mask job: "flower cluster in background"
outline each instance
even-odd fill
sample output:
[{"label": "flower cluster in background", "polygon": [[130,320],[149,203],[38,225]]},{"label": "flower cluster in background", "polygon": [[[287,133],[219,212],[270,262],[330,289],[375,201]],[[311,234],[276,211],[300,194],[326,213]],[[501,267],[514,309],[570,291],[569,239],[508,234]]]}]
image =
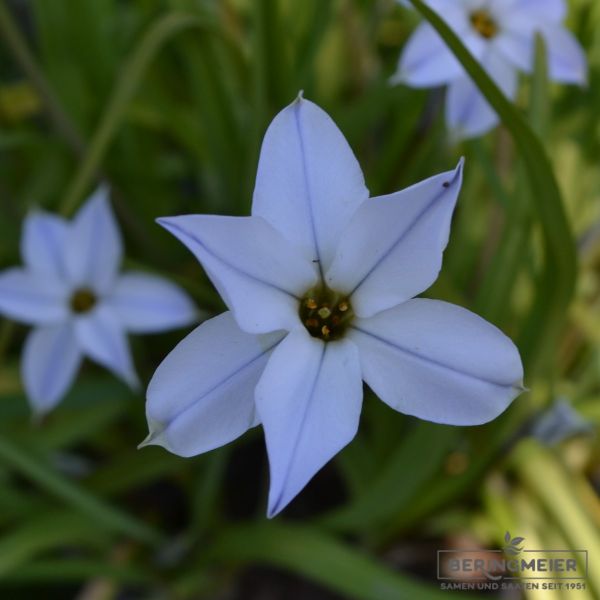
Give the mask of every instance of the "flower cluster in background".
[{"label": "flower cluster in background", "polygon": [[[427,4],[445,20],[508,98],[514,101],[518,90],[518,72],[531,73],[534,67],[536,35],[542,37],[547,54],[549,76],[553,80],[561,83],[585,85],[587,81],[587,64],[584,52],[577,40],[562,24],[566,16],[567,7],[566,0],[426,0]],[[418,87],[448,86],[445,111],[448,127],[455,138],[479,137],[498,124],[498,116],[439,35],[430,24],[425,22],[416,29],[403,50],[393,82]]]}]

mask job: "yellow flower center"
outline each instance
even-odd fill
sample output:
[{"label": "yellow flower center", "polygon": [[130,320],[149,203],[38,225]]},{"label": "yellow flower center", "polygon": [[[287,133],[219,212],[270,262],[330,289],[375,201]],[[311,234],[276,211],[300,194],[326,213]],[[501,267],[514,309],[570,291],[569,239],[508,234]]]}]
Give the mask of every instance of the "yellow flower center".
[{"label": "yellow flower center", "polygon": [[484,9],[479,9],[470,14],[470,19],[471,23],[475,30],[485,39],[491,39],[497,35],[498,31],[498,26],[496,22],[489,12]]},{"label": "yellow flower center", "polygon": [[89,312],[96,305],[97,299],[95,294],[89,288],[81,288],[73,293],[70,302],[71,309],[74,313],[81,314]]},{"label": "yellow flower center", "polygon": [[323,286],[308,291],[301,300],[299,308],[299,315],[303,324],[311,336],[326,341],[334,341],[342,338],[347,328],[354,318],[352,307],[348,298]]}]

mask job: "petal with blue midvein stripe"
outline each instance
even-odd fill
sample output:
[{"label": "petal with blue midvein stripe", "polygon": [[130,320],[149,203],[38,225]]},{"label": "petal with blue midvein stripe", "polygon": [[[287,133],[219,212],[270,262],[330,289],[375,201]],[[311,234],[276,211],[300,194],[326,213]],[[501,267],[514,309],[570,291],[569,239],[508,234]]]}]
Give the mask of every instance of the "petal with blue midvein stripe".
[{"label": "petal with blue midvein stripe", "polygon": [[241,330],[229,311],[203,323],[179,343],[160,365],[149,385],[147,396],[147,412],[150,434],[145,444],[158,444],[181,456],[193,456],[216,448],[232,441],[256,424],[254,390],[272,351],[284,336],[283,332],[258,336],[246,333]]},{"label": "petal with blue midvein stripe", "polygon": [[324,271],[328,267],[342,231],[358,207],[369,195],[360,166],[345,138],[333,121],[321,108],[300,96],[297,100],[280,112],[269,126],[262,145],[251,214],[262,217],[270,223],[288,240],[302,249],[310,260],[319,261]]},{"label": "petal with blue midvein stripe", "polygon": [[507,408],[514,398],[522,392],[523,369],[518,350],[509,338],[491,324],[463,308],[437,300],[415,299],[368,319],[357,319],[353,325],[349,335],[359,349],[363,379],[381,399],[395,410],[433,422],[456,425],[478,425],[494,419]]},{"label": "petal with blue midvein stripe", "polygon": [[283,329],[290,330],[298,325],[298,311],[299,301],[303,294],[318,282],[317,267],[261,217],[230,217],[210,215],[191,215],[177,217],[163,218],[158,221],[189,248],[200,261],[241,328],[249,333],[267,333]]},{"label": "petal with blue midvein stripe", "polygon": [[351,296],[353,308],[357,315],[365,318],[392,307],[417,295],[429,287],[437,277],[442,264],[442,255],[448,241],[451,220],[462,181],[462,160],[455,171],[440,174],[397,193],[369,200],[362,205],[344,232],[333,263],[326,275],[327,285],[332,289]]},{"label": "petal with blue midvein stripe", "polygon": [[269,517],[275,516],[293,499],[325,464],[353,439],[357,431],[362,404],[363,392],[357,348],[351,341],[347,340],[326,343],[309,335],[305,328],[299,328],[288,335],[273,354],[256,388],[256,408],[264,429],[270,465]]}]

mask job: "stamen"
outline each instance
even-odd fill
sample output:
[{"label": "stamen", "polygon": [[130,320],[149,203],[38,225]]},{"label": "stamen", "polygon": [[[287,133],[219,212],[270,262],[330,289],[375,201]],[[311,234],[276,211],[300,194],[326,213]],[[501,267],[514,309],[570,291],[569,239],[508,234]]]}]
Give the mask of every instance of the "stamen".
[{"label": "stamen", "polygon": [[310,335],[323,341],[332,342],[342,338],[354,317],[349,300],[346,296],[333,291],[324,286],[309,290],[300,303],[299,312],[300,318]]}]

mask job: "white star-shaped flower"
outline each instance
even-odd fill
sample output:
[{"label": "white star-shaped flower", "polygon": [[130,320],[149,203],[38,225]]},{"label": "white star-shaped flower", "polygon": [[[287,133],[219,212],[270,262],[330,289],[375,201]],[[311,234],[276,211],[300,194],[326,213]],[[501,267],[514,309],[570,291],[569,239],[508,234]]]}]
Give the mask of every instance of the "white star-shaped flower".
[{"label": "white star-shaped flower", "polygon": [[34,211],[26,218],[21,246],[24,268],[11,268],[0,273],[0,315],[35,326],[25,344],[22,363],[22,375],[26,391],[36,414],[46,413],[58,403],[70,386],[85,355],[105,367],[133,387],[139,386],[131,356],[125,332],[144,333],[157,332],[192,324],[198,316],[195,306],[183,291],[163,278],[139,272],[129,272],[119,275],[119,268],[122,257],[122,241],[110,208],[107,188],[101,188],[87,201],[71,223],[55,215]]},{"label": "white star-shaped flower", "polygon": [[300,97],[273,120],[263,141],[251,217],[184,216],[161,219],[160,223],[180,239],[198,258],[231,310],[202,324],[172,351],[155,373],[148,390],[147,414],[150,428],[148,443],[160,444],[180,456],[196,455],[226,444],[260,422],[264,428],[270,464],[269,517],[282,510],[324,464],[352,440],[357,430],[363,397],[362,378],[382,400],[398,411],[436,422],[461,425],[481,424],[498,416],[520,392],[523,372],[517,348],[498,329],[463,308],[435,300],[413,299],[437,279],[462,178],[462,164],[453,172],[443,173],[400,192],[370,200],[359,165],[340,131],[322,109]]},{"label": "white star-shaped flower", "polygon": [[[583,51],[577,40],[562,24],[566,14],[566,3],[562,0],[424,0],[427,5],[438,13],[454,31],[508,98],[512,99],[516,97],[519,70],[529,73],[533,70],[535,59],[535,37],[538,32],[544,38],[548,59],[549,77],[556,82],[584,85],[587,80],[587,62]],[[398,71],[391,81],[421,88],[448,85],[446,104],[446,120],[455,137],[467,138],[482,135],[498,123],[497,115],[442,39],[429,23],[421,23],[405,46],[399,62]]]}]

